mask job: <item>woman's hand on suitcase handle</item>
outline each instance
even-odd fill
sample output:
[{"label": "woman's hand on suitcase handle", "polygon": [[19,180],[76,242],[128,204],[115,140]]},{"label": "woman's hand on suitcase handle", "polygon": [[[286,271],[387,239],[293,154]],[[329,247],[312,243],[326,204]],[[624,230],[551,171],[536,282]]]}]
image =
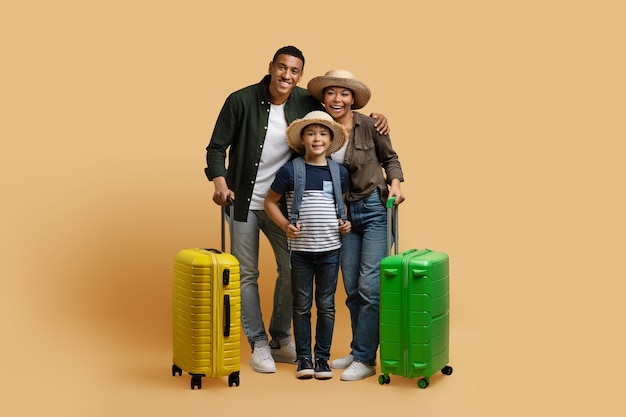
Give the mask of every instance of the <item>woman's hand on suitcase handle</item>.
[{"label": "woman's hand on suitcase handle", "polygon": [[393,203],[394,205],[398,205],[403,202],[405,198],[401,190],[400,181],[396,179],[394,179],[391,184],[388,199],[396,197]]}]

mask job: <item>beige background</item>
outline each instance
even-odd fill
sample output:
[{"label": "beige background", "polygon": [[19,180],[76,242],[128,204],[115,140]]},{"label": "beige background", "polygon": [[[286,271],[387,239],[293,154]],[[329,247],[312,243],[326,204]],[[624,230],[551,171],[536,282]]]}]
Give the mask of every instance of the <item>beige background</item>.
[{"label": "beige background", "polygon": [[[623,340],[624,164],[625,114],[624,7],[620,1],[509,1],[267,2],[135,1],[59,1],[4,2],[0,7],[1,267],[0,315],[2,368],[0,414],[10,416],[80,416],[210,414],[221,411],[233,415],[386,415],[390,413],[436,416],[623,415]],[[288,43],[302,48],[307,60],[302,84],[334,67],[349,69],[373,88],[373,99],[364,111],[381,111],[390,119],[392,138],[406,173],[406,202],[401,208],[401,248],[424,247],[448,252],[451,259],[451,364],[455,370],[451,377],[435,376],[427,390],[416,389],[416,381],[397,377],[382,388],[374,378],[356,382],[295,380],[293,367],[281,364],[276,375],[256,375],[248,365],[249,349],[242,344],[241,387],[228,389],[226,379],[205,379],[202,391],[190,391],[188,377],[171,377],[171,270],[174,253],[185,247],[219,245],[218,209],[211,202],[212,187],[204,177],[204,151],[222,102],[230,91],[260,81],[275,50]],[[347,314],[340,288],[333,357],[345,355],[349,340]],[[264,246],[261,284],[267,317],[274,269],[269,248]]]}]

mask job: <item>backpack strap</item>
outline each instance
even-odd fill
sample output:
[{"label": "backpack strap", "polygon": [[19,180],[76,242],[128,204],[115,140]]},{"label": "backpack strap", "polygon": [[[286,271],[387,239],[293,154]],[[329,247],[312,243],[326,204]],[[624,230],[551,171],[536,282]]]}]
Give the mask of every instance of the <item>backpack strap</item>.
[{"label": "backpack strap", "polygon": [[331,177],[337,213],[339,218],[345,221],[347,218],[344,207],[344,204],[342,196],[341,183],[339,165],[332,159],[329,158],[327,159],[331,175]]},{"label": "backpack strap", "polygon": [[298,157],[293,160],[294,174],[294,189],[290,220],[291,224],[296,225],[298,218],[304,192],[306,181],[306,172],[304,160],[302,157]]}]

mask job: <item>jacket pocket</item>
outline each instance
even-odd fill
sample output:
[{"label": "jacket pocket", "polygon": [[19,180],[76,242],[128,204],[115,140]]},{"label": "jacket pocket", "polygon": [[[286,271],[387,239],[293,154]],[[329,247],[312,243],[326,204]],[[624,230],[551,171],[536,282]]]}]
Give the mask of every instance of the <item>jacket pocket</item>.
[{"label": "jacket pocket", "polygon": [[353,156],[355,163],[354,165],[359,165],[360,163],[364,163],[371,162],[377,159],[375,149],[374,142],[370,140],[370,141],[355,142],[354,147],[354,152]]}]

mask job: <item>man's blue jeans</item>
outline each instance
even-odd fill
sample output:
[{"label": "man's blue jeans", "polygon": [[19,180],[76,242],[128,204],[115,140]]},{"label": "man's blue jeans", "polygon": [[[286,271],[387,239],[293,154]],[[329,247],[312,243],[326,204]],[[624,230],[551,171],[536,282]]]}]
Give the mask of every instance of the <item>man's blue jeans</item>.
[{"label": "man's blue jeans", "polygon": [[346,304],[350,312],[352,331],[351,351],[356,361],[372,365],[376,364],[376,355],[379,339],[380,260],[387,255],[387,211],[380,199],[378,189],[369,196],[360,201],[350,203],[350,219],[352,227],[350,234],[342,236],[342,245],[341,266],[344,286],[347,295]]},{"label": "man's blue jeans", "polygon": [[289,255],[287,247],[287,239],[284,232],[271,220],[263,210],[250,210],[248,214],[247,222],[233,221],[232,226],[232,253],[240,262],[241,316],[242,326],[250,344],[253,348],[255,341],[268,340],[262,316],[258,285],[259,271],[258,267],[260,230],[264,233],[273,249],[278,275],[275,282],[273,308],[269,328],[269,333],[272,338],[279,340],[291,337],[292,307],[291,278],[289,264]]},{"label": "man's blue jeans", "polygon": [[335,295],[338,278],[340,249],[318,252],[293,251],[291,255],[292,272],[293,314],[294,332],[296,348],[298,358],[311,357],[312,332],[311,327],[311,312],[314,293],[317,314],[314,353],[314,357],[329,360],[335,319]]}]

